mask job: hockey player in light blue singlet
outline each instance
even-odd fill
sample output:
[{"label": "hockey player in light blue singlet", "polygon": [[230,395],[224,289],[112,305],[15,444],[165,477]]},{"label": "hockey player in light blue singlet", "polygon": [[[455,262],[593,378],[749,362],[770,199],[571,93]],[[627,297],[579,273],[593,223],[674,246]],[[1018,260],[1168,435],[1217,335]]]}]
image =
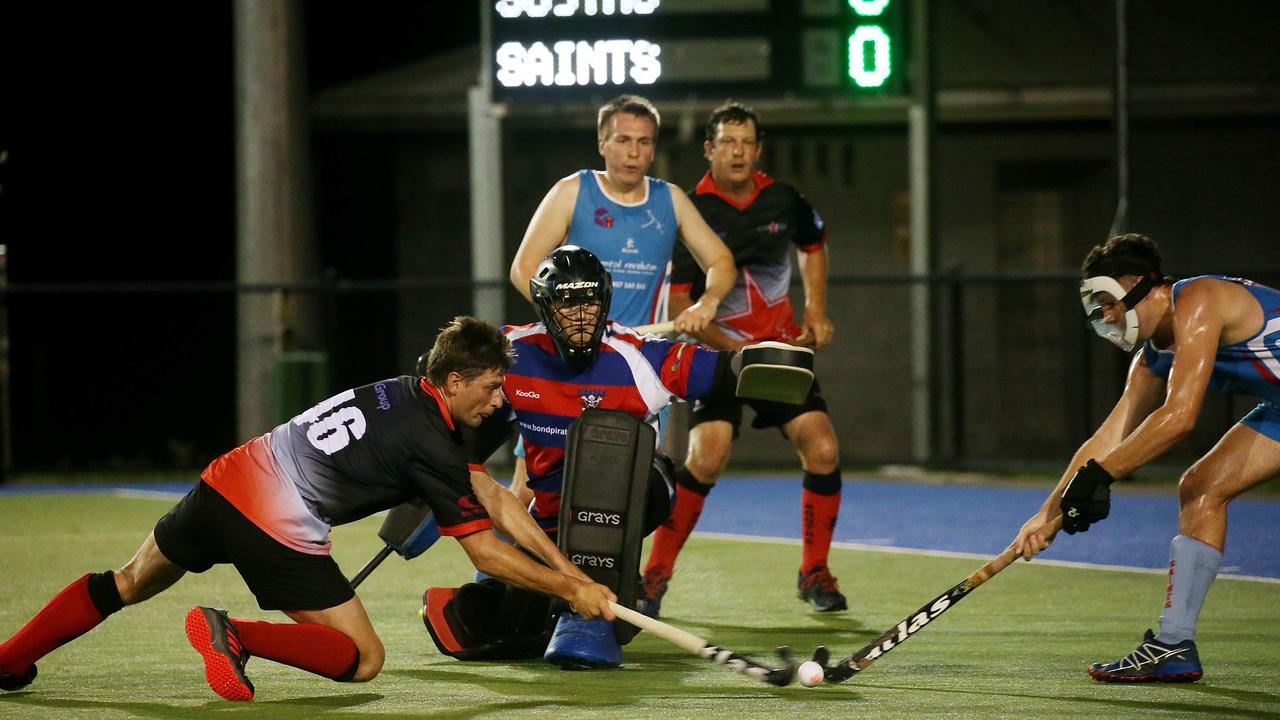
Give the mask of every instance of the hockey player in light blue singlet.
[{"label": "hockey player in light blue singlet", "polygon": [[604,161],[604,171],[582,170],[559,180],[546,195],[533,216],[512,262],[510,277],[515,288],[531,301],[529,282],[540,262],[554,249],[569,242],[596,253],[614,278],[614,303],[609,319],[631,327],[666,321],[665,286],[675,241],[682,242],[706,274],[706,290],[696,304],[672,318],[676,332],[699,332],[714,318],[719,303],[733,288],[736,272],[731,252],[710,228],[680,187],[646,176],[653,159],[661,119],[655,107],[643,97],[623,95],[601,106],[597,119],[597,149]]},{"label": "hockey player in light blue singlet", "polygon": [[613,307],[609,318],[631,328],[665,321],[667,313],[666,302],[671,260],[677,226],[670,185],[664,181],[649,177],[644,178],[645,193],[639,201],[624,203],[609,196],[605,190],[603,174],[585,168],[577,173],[579,188],[566,243],[576,245],[595,253],[613,277]]},{"label": "hockey player in light blue singlet", "polygon": [[[1240,278],[1206,274],[1175,282],[1161,273],[1161,257],[1155,243],[1145,236],[1125,233],[1093,249],[1086,259],[1080,290],[1082,304],[1097,333],[1129,353],[1135,351],[1123,394],[1101,427],[1077,450],[1060,482],[1036,514],[1025,523],[1012,544],[1027,560],[1049,546],[1058,524],[1070,534],[1082,532],[1109,515],[1109,485],[1159,457],[1193,430],[1207,389],[1257,397],[1262,402],[1233,426],[1206,455],[1184,473],[1179,483],[1179,535],[1172,540],[1166,597],[1156,633],[1149,629],[1135,650],[1116,661],[1093,663],[1086,672],[1101,682],[1193,682],[1203,676],[1194,635],[1200,609],[1223,559],[1228,503],[1241,493],[1280,474],[1280,291]],[[1225,638],[1214,638],[1224,655]]]}]

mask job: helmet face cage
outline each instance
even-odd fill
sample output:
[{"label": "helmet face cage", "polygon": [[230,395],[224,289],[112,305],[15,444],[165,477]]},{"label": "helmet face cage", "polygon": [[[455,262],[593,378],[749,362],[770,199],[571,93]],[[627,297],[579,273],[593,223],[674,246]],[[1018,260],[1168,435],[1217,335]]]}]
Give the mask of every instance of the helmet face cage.
[{"label": "helmet face cage", "polygon": [[555,250],[541,262],[530,281],[531,294],[540,319],[546,327],[561,357],[576,370],[584,369],[594,362],[605,330],[611,297],[611,279],[608,272],[593,253],[576,246],[566,245]]}]

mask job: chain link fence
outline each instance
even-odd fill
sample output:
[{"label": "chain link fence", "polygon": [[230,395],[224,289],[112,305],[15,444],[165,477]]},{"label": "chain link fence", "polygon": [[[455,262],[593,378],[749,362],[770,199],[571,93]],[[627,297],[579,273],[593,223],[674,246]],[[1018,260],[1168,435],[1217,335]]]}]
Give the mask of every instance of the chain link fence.
[{"label": "chain link fence", "polygon": [[[417,355],[428,349],[437,329],[455,315],[470,312],[473,284],[465,279],[446,282],[329,279],[305,283],[248,285],[231,283],[9,284],[0,288],[5,477],[16,473],[191,470],[246,439],[236,425],[237,403],[265,403],[279,422],[341,389],[412,371]],[[927,276],[831,277],[827,307],[837,331],[834,343],[817,354],[816,369],[840,441],[842,461],[851,466],[914,461],[911,293],[916,286],[931,288],[930,464],[983,470],[1061,465],[1106,415],[1122,390],[1128,358],[1091,332],[1080,309],[1074,270],[1031,274],[975,275],[958,271]],[[274,296],[282,317],[271,394],[237,398],[237,300],[252,294]],[[1171,463],[1183,464],[1208,448],[1253,402],[1209,393],[1196,433],[1168,456]],[[777,431],[755,431],[745,422],[733,459],[736,468],[794,465],[792,447]],[[510,323],[533,322],[533,310],[509,288],[506,299]],[[681,412],[676,412],[666,449],[678,457],[683,451]],[[310,337],[292,331],[293,316],[312,317]],[[1275,286],[1280,272],[1251,274],[1253,279]],[[248,437],[270,428],[247,429]]]}]

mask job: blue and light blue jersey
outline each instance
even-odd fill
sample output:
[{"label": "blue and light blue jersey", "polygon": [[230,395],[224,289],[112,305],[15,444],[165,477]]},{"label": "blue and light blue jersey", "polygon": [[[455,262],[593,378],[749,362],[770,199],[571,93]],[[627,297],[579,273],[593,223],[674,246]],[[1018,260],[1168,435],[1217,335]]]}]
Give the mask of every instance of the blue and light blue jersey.
[{"label": "blue and light blue jersey", "polygon": [[[1280,409],[1280,291],[1245,279],[1216,275],[1204,275],[1177,281],[1172,288],[1172,296],[1175,304],[1179,294],[1188,283],[1207,278],[1236,283],[1247,289],[1262,309],[1264,316],[1262,328],[1251,338],[1218,348],[1209,385],[1212,389],[1228,393],[1255,396]],[[1144,360],[1149,370],[1157,375],[1167,378],[1171,370],[1174,352],[1158,350],[1149,340],[1143,347]]]},{"label": "blue and light blue jersey", "polygon": [[583,247],[597,255],[612,277],[613,293],[609,318],[627,326],[640,326],[665,320],[671,261],[677,230],[676,218],[669,183],[646,176],[646,197],[635,204],[624,204],[612,199],[604,191],[595,170],[582,170],[577,173],[579,180],[579,190],[566,243]]}]

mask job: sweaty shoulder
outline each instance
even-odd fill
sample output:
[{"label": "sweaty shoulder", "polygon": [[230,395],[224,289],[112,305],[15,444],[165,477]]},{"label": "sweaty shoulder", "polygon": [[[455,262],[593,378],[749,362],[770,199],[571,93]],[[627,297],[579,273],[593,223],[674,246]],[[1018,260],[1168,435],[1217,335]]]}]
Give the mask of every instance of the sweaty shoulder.
[{"label": "sweaty shoulder", "polygon": [[1240,284],[1213,277],[1194,277],[1175,283],[1171,290],[1173,303],[1175,312],[1197,310],[1204,306],[1217,310],[1227,310],[1222,305],[1229,302],[1238,295],[1242,299],[1250,298],[1249,294]]},{"label": "sweaty shoulder", "polygon": [[1251,338],[1259,332],[1266,321],[1266,314],[1257,299],[1244,284],[1230,279],[1214,277],[1195,277],[1176,283],[1173,290],[1175,318],[1199,320],[1221,324],[1221,344],[1229,345]]}]

